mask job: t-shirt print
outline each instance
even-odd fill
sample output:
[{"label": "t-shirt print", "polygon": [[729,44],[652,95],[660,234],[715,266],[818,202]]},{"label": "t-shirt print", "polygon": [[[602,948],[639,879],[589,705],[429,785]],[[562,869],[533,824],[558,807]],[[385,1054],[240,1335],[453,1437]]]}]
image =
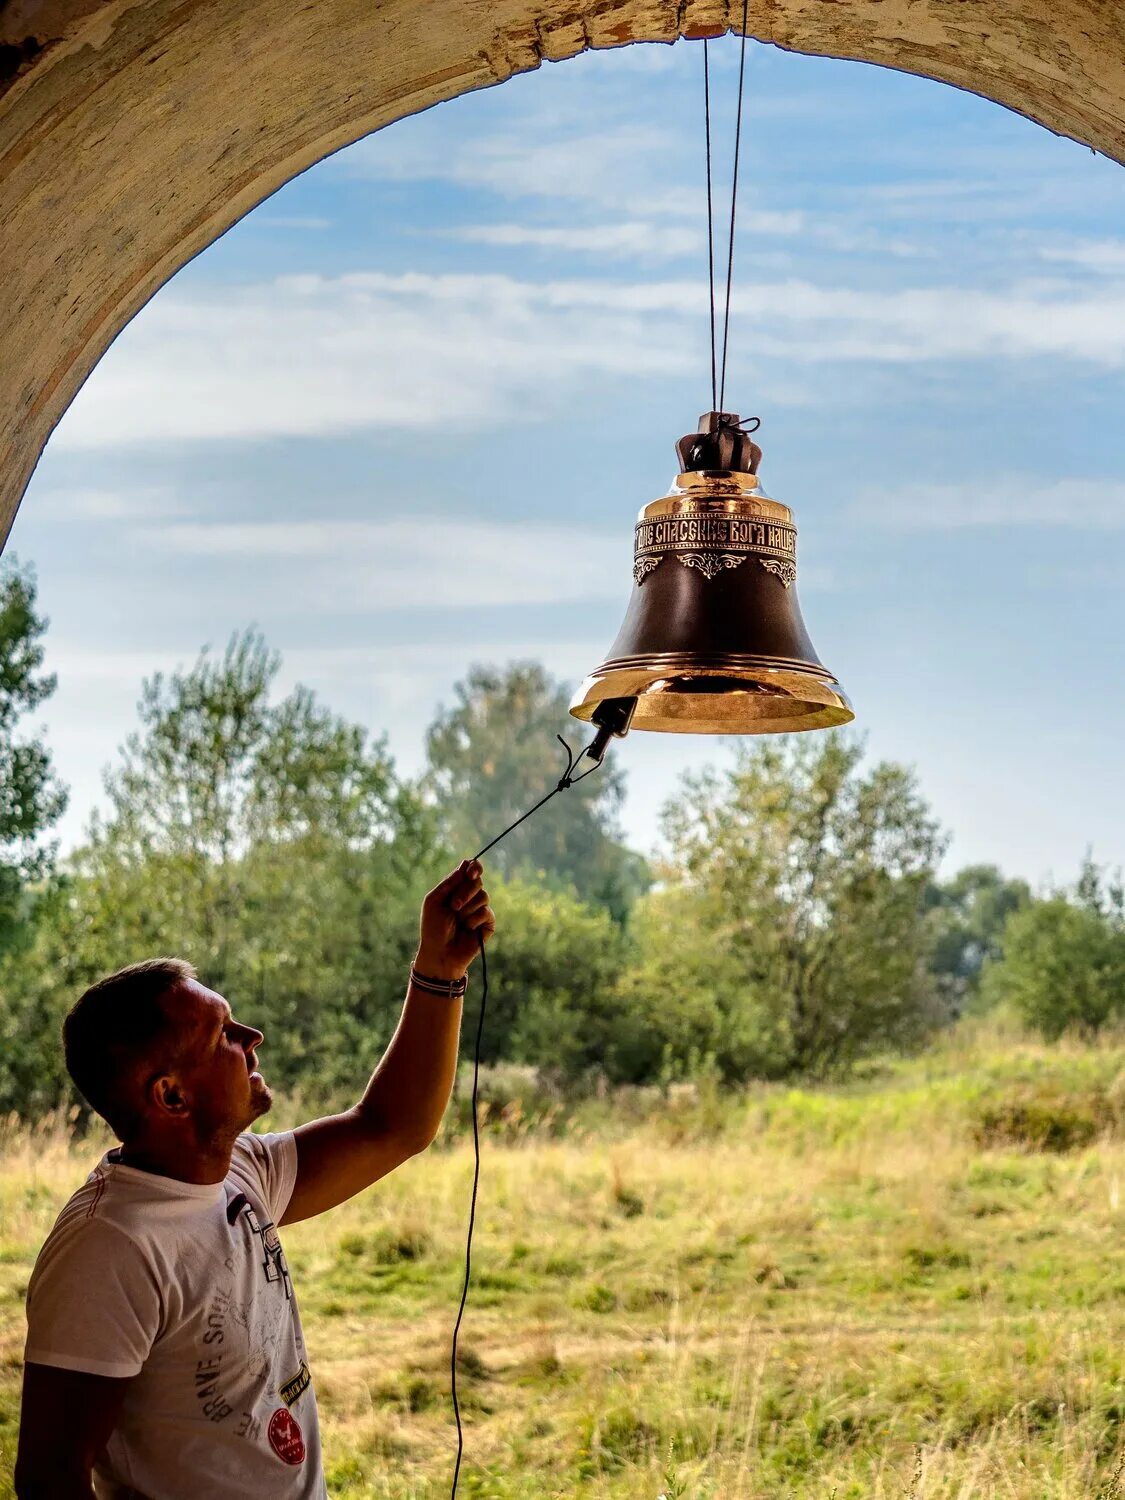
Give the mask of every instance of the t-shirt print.
[{"label": "t-shirt print", "polygon": [[296,1146],[291,1134],[239,1137],[226,1181],[201,1187],[155,1176],[105,1158],[63,1211],[39,1258],[28,1293],[28,1360],[101,1374],[131,1377],[121,1420],[95,1476],[97,1494],[119,1500],[136,1493],[152,1500],[240,1500],[259,1493],[283,1500],[322,1500],[326,1496],[313,1382],[294,1292],[277,1227],[296,1181]]},{"label": "t-shirt print", "polygon": [[[223,1368],[239,1370],[243,1366],[254,1381],[267,1386],[278,1365],[279,1353],[291,1315],[287,1304],[292,1301],[292,1287],[279,1236],[272,1221],[261,1223],[245,1193],[236,1190],[230,1182],[224,1184],[226,1192],[225,1216],[234,1240],[245,1239],[243,1246],[233,1245],[224,1262],[225,1277],[218,1277],[201,1330],[194,1380],[196,1398],[204,1403],[201,1409],[211,1422],[223,1422],[235,1412],[223,1393]],[[261,1273],[260,1283],[249,1290],[248,1300],[241,1300],[237,1290],[239,1266],[243,1261],[258,1259]],[[242,1412],[240,1436],[257,1435],[261,1420],[251,1412]],[[284,1302],[271,1287],[284,1289]]]}]

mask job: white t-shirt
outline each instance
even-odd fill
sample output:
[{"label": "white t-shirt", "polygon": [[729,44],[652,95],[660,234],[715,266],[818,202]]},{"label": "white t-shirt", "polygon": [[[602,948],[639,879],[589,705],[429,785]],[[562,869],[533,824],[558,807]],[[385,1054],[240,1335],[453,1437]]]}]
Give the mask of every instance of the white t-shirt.
[{"label": "white t-shirt", "polygon": [[123,1165],[109,1153],[64,1208],[37,1258],[28,1291],[26,1361],[112,1377],[131,1377],[120,1420],[94,1473],[98,1496],[152,1500],[325,1500],[316,1405],[297,1306],[276,1227],[293,1192],[298,1157],[292,1132],[238,1138],[226,1181],[208,1185],[189,1184]]}]

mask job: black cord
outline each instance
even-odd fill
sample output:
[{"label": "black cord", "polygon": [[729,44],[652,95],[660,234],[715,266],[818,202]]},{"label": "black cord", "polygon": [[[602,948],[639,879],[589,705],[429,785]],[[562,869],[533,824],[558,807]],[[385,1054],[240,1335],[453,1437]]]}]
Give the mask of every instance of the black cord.
[{"label": "black cord", "polygon": [[568,764],[563,776],[554,788],[492,840],[475,856],[476,861],[481,858],[556,795],[567,788],[572,784],[571,775],[576,764],[583,758],[585,750],[576,760],[569,746],[560,734],[557,738],[567,754]]},{"label": "black cord", "polygon": [[471,1272],[471,1255],[480,1171],[478,1100],[480,1054],[488,991],[487,961],[483,935],[477,935],[481,962],[482,990],[475,1045],[472,1096],[472,1114],[474,1153],[474,1170],[465,1253],[465,1266],[463,1288],[452,1338],[451,1359],[451,1382],[452,1400],[457,1430],[457,1452],[450,1499],[456,1496],[464,1445],[463,1432],[457,1388],[457,1357],[459,1333],[468,1297]]},{"label": "black cord", "polygon": [[[464,1441],[457,1383],[457,1357],[459,1334],[470,1288],[472,1247],[480,1173],[480,1151],[478,1101],[481,1048],[488,993],[487,959],[483,934],[477,934],[481,965],[482,988],[474,1051],[472,1098],[472,1114],[474,1157],[474,1168],[465,1251],[465,1268],[461,1298],[453,1332],[450,1363],[452,1399],[457,1431],[457,1451],[450,1500],[455,1500],[464,1450]],[[567,767],[556,786],[481,850],[474,858],[478,860],[555,796],[586,778],[600,768],[600,760],[576,777],[574,771],[588,753],[586,748],[576,757],[560,734],[558,739],[567,755]]]},{"label": "black cord", "polygon": [[738,92],[732,183],[728,254],[721,368],[719,391],[719,410],[723,409],[725,397],[725,386],[735,233],[743,95],[748,7],[748,0],[743,0]]}]

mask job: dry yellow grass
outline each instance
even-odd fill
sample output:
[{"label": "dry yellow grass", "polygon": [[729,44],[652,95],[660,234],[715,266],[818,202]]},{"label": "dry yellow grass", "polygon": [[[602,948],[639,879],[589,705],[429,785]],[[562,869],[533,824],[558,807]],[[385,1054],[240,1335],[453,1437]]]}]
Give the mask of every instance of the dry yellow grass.
[{"label": "dry yellow grass", "polygon": [[[602,1117],[558,1140],[486,1138],[473,1293],[463,1335],[467,1454],[461,1494],[500,1500],[534,1496],[649,1497],[861,1497],[865,1500],[1118,1500],[1125,1495],[1125,1263],[1121,1243],[1125,1147],[1111,1131],[1067,1155],[978,1148],[972,1135],[981,1100],[1050,1081],[1056,1106],[1111,1092],[1119,1055],[1024,1048],[904,1064],[868,1085],[817,1093],[763,1090],[741,1104],[637,1109],[631,1126]],[[319,1389],[331,1494],[372,1500],[419,1500],[448,1494],[453,1441],[446,1363],[459,1280],[472,1157],[465,1141],[438,1147],[351,1205],[285,1236]],[[56,1207],[92,1154],[50,1135],[9,1141],[0,1178],[1,1497],[9,1497],[22,1332],[21,1290]]]}]

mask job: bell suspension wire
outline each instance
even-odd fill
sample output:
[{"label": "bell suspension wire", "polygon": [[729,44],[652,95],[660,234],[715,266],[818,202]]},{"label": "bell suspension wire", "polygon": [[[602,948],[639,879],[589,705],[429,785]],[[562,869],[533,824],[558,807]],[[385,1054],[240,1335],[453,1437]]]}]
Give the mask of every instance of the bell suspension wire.
[{"label": "bell suspension wire", "polygon": [[722,410],[725,398],[725,388],[735,235],[742,115],[748,9],[748,0],[743,0],[738,89],[731,197],[726,287],[718,410]]},{"label": "bell suspension wire", "polygon": [[707,221],[709,290],[711,386],[711,400],[712,410],[717,410],[716,336],[716,315],[713,212],[710,99],[708,39],[703,40],[706,179]]},{"label": "bell suspension wire", "polygon": [[[474,1168],[465,1251],[465,1266],[461,1297],[452,1337],[450,1369],[452,1398],[457,1432],[457,1450],[450,1499],[455,1500],[464,1450],[464,1439],[457,1384],[457,1356],[459,1335],[470,1287],[472,1247],[480,1173],[480,1150],[478,1102],[481,1048],[488,993],[487,960],[483,935],[479,935],[478,941],[481,964],[482,989],[475,1040],[471,1102],[474,1152]],[[487,844],[473,859],[480,859],[554,797],[596,772],[602,763],[597,747],[602,736],[600,731],[599,736],[576,757],[561,735],[556,735],[567,756],[567,766],[555,787]],[[574,774],[577,767],[589,754],[594,763],[579,775]]]}]

